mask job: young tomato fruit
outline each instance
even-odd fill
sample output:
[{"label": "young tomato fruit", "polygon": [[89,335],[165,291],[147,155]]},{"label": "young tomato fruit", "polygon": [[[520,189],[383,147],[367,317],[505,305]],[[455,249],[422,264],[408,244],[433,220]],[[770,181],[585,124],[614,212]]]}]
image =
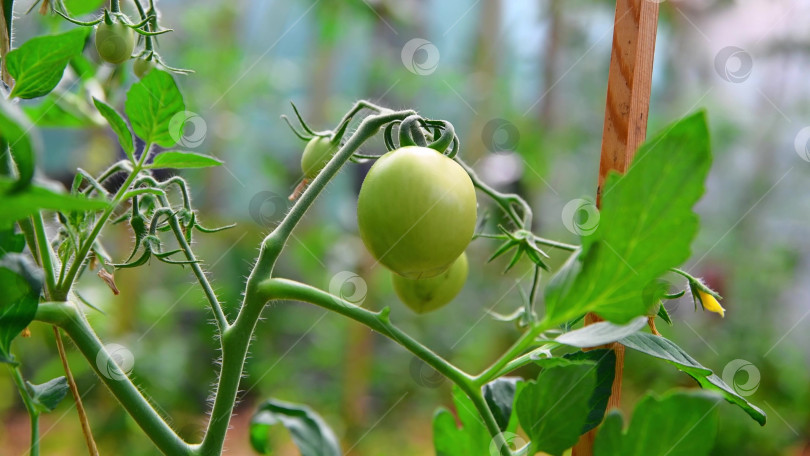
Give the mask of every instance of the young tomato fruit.
[{"label": "young tomato fruit", "polygon": [[307,179],[313,179],[324,167],[332,157],[337,150],[337,146],[331,143],[329,138],[316,136],[308,142],[304,150],[301,161],[302,171]]},{"label": "young tomato fruit", "polygon": [[105,61],[114,64],[120,64],[130,59],[135,46],[135,32],[129,27],[124,24],[120,23],[107,24],[106,22],[101,22],[96,26],[95,46],[100,57]]},{"label": "young tomato fruit", "polygon": [[374,257],[393,272],[410,279],[429,278],[441,274],[464,252],[474,233],[476,221],[476,198],[473,183],[462,167],[451,159],[435,150],[423,147],[409,146],[388,153],[379,158],[369,171],[360,189],[357,212],[359,232],[364,243]]},{"label": "young tomato fruit", "polygon": [[139,58],[133,64],[133,71],[139,79],[143,78],[148,72],[155,68],[155,64],[153,60],[146,60]]},{"label": "young tomato fruit", "polygon": [[424,279],[409,279],[392,273],[393,287],[400,300],[415,312],[421,314],[436,310],[444,306],[457,296],[466,281],[468,270],[468,263],[465,252],[446,270],[438,276]]}]

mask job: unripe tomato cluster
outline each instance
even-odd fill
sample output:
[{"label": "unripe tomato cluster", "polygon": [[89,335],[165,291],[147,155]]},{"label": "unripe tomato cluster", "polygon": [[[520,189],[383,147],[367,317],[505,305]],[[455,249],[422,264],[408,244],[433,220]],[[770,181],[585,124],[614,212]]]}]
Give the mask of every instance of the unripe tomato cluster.
[{"label": "unripe tomato cluster", "polygon": [[461,289],[467,277],[467,261],[464,252],[474,233],[476,222],[476,199],[474,185],[464,169],[450,158],[430,148],[415,146],[408,146],[390,152],[379,158],[369,171],[360,189],[357,212],[359,232],[364,243],[376,260],[392,271],[395,290],[402,301],[419,314],[438,309],[453,299]]},{"label": "unripe tomato cluster", "polygon": [[[129,26],[121,22],[112,21],[110,23],[103,21],[96,26],[95,45],[98,53],[102,60],[112,64],[120,64],[125,62],[131,58],[136,45],[136,32]],[[149,71],[155,67],[155,63],[153,59],[137,58],[133,64],[133,71],[138,78],[143,78]]]}]

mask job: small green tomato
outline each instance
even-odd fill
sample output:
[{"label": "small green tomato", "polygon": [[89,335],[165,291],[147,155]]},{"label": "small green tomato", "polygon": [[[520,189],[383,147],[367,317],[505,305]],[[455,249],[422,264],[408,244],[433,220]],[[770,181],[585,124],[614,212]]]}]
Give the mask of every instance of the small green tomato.
[{"label": "small green tomato", "polygon": [[304,150],[301,161],[301,168],[306,178],[311,180],[320,172],[332,157],[337,149],[337,145],[330,143],[330,138],[317,136],[308,142]]},{"label": "small green tomato", "polygon": [[394,289],[400,300],[415,312],[421,314],[436,310],[444,306],[457,296],[466,281],[468,270],[468,262],[466,253],[462,253],[452,266],[438,276],[424,279],[409,279],[396,274],[392,274],[392,280]]},{"label": "small green tomato", "polygon": [[155,68],[155,64],[153,60],[147,60],[139,58],[133,64],[133,71],[139,79],[143,78],[148,72]]},{"label": "small green tomato", "polygon": [[105,61],[114,64],[120,64],[130,59],[136,43],[135,33],[131,28],[122,23],[116,22],[109,24],[102,22],[96,26],[95,45],[99,56]]}]

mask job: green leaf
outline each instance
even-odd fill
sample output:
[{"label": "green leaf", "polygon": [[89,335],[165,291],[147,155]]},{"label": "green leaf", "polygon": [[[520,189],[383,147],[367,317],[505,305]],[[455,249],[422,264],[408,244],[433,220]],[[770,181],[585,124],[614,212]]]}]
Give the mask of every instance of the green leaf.
[{"label": "green leaf", "polygon": [[609,322],[599,322],[562,334],[555,339],[555,342],[580,348],[594,347],[618,341],[623,338],[638,331],[647,324],[647,317],[639,317],[625,325],[619,325]]},{"label": "green leaf", "polygon": [[18,48],[8,53],[6,57],[6,63],[9,73],[15,78],[15,84],[9,98],[17,97],[27,99],[43,96],[52,91],[62,78],[65,68],[71,59],[82,52],[89,30],[84,27],[78,27],[62,34],[41,36],[30,39]]},{"label": "green leaf", "polygon": [[66,378],[63,376],[51,380],[41,385],[36,385],[26,381],[26,387],[35,407],[39,413],[45,413],[53,411],[56,407],[66,395],[68,391],[68,384]]},{"label": "green leaf", "polygon": [[545,368],[536,380],[528,382],[519,395],[516,402],[517,408],[516,412],[521,426],[531,439],[529,455],[541,451],[557,456],[561,455],[565,450],[575,445],[587,422],[591,408],[589,404],[596,385],[596,364],[591,362]]},{"label": "green leaf", "polygon": [[177,169],[200,168],[218,166],[222,164],[223,162],[213,157],[206,155],[191,152],[171,151],[161,153],[155,157],[152,163],[146,166],[146,168],[173,168]]},{"label": "green leaf", "polygon": [[74,94],[70,93],[64,93],[57,96],[53,92],[43,99],[40,104],[24,106],[23,110],[28,118],[38,127],[47,128],[82,128],[95,125],[94,121],[88,114],[83,105],[87,103]]},{"label": "green leaf", "polygon": [[[18,107],[0,97],[0,141],[0,145],[6,144],[11,152],[11,156],[17,168],[18,180],[12,189],[19,190],[28,186],[33,178],[35,165],[35,159],[39,143],[38,138],[30,133],[33,128],[31,124],[25,117]],[[0,157],[5,158],[6,151],[4,147],[0,147]]]},{"label": "green leaf", "polygon": [[453,399],[459,419],[461,423],[461,428],[457,424],[454,415],[445,408],[440,408],[435,414],[433,420],[433,433],[436,456],[467,456],[487,453],[491,444],[491,438],[480,418],[473,403],[459,388],[453,386]]},{"label": "green leaf", "polygon": [[25,255],[17,253],[8,253],[0,259],[0,310],[0,362],[15,363],[10,351],[11,341],[34,320],[39,298],[42,287],[43,277],[42,271]]},{"label": "green leaf", "polygon": [[53,210],[62,212],[92,210],[103,210],[110,204],[106,200],[91,199],[81,196],[57,193],[51,190],[36,186],[31,186],[22,191],[10,192],[15,182],[8,178],[0,176],[0,217],[0,224],[15,221],[35,213],[41,209]]},{"label": "green leaf", "polygon": [[133,85],[127,93],[127,98],[125,104],[125,111],[128,116],[134,132],[148,144],[156,144],[166,148],[175,145],[179,132],[170,131],[170,120],[177,114],[186,110],[182,95],[171,75],[163,71],[157,70],[152,70],[139,82]]},{"label": "green leaf", "polygon": [[501,377],[483,386],[483,396],[488,406],[492,412],[501,431],[514,432],[515,428],[510,426],[510,422],[515,425],[518,424],[512,420],[513,415],[512,413],[515,398],[525,385],[522,378],[516,377]]},{"label": "green leaf", "polygon": [[591,361],[596,363],[596,384],[588,403],[590,408],[586,422],[581,431],[583,434],[588,431],[596,427],[602,422],[612,390],[612,387],[615,375],[616,357],[614,351],[609,349],[597,349],[584,352],[582,351],[566,354],[562,358],[574,361]]},{"label": "green leaf", "polygon": [[104,102],[93,97],[93,101],[97,109],[108,122],[118,138],[119,142],[130,161],[135,161],[134,156],[134,147],[132,135],[123,117],[113,108]]},{"label": "green leaf", "polygon": [[618,342],[627,347],[674,364],[678,369],[690,375],[699,383],[702,388],[719,392],[728,402],[738,405],[750,416],[761,425],[765,425],[767,418],[765,412],[740,395],[730,387],[718,376],[709,369],[703,366],[674,343],[666,338],[646,333],[638,333],[624,338]]},{"label": "green leaf", "polygon": [[64,0],[64,4],[68,11],[74,16],[79,16],[87,14],[95,11],[99,9],[103,4],[105,0]]},{"label": "green leaf", "polygon": [[14,226],[13,222],[5,221],[4,223],[0,223],[0,258],[7,253],[21,253],[25,247],[25,239],[22,233],[15,232]]},{"label": "green leaf", "polygon": [[652,281],[689,258],[691,242],[697,232],[698,222],[692,208],[704,191],[704,183],[710,164],[708,131],[703,113],[698,113],[675,123],[640,147],[632,164],[626,175],[610,174],[603,188],[599,224],[594,232],[583,237],[581,250],[546,289],[546,323],[559,324],[589,312],[595,312],[607,320],[622,324],[648,312],[650,303],[644,299],[643,291]]},{"label": "green leaf", "polygon": [[649,394],[636,405],[628,430],[622,433],[622,419],[619,413],[612,413],[605,422],[594,443],[594,456],[620,456],[633,455],[656,456],[707,456],[712,449],[717,432],[718,418],[716,409],[718,402],[716,397],[703,393],[673,392],[659,399]]},{"label": "green leaf", "polygon": [[254,449],[261,454],[270,454],[271,447],[269,443],[268,432],[271,427],[277,424],[282,424],[288,429],[302,456],[340,456],[342,452],[335,434],[319,415],[307,406],[289,403],[272,399],[270,399],[260,404],[250,423],[250,441]]}]

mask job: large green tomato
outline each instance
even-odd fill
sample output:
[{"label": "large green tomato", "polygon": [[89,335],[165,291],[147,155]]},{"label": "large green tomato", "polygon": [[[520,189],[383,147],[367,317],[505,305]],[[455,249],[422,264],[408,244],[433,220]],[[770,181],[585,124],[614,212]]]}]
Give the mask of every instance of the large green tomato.
[{"label": "large green tomato", "polygon": [[378,261],[397,274],[413,279],[433,277],[442,273],[457,259],[470,243],[476,224],[476,198],[473,183],[462,167],[451,159],[435,150],[423,147],[409,146],[388,153],[379,158],[369,171],[360,190],[357,210],[359,231],[364,244]]},{"label": "large green tomato", "polygon": [[124,24],[116,22],[111,25],[101,21],[96,28],[95,45],[98,53],[101,58],[106,61],[113,64],[120,64],[130,59],[135,46],[135,32],[129,27]]},{"label": "large green tomato", "polygon": [[337,150],[337,146],[331,143],[329,138],[316,136],[308,142],[304,150],[301,161],[302,170],[306,178],[313,179],[324,167],[332,157]]},{"label": "large green tomato", "polygon": [[436,277],[421,279],[409,279],[392,273],[392,280],[395,291],[404,304],[417,313],[426,313],[442,307],[451,301],[462,289],[468,275],[468,263],[466,253],[462,254],[452,265],[452,266]]}]

